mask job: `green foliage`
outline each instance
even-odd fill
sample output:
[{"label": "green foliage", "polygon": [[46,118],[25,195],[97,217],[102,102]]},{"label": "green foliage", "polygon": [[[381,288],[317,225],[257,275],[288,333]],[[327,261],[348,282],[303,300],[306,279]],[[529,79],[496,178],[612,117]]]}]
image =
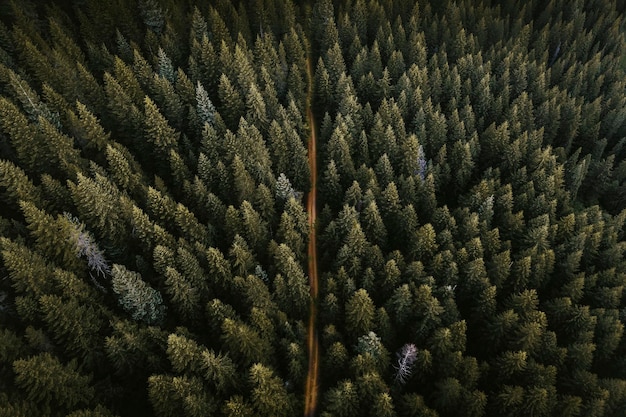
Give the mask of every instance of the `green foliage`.
[{"label": "green foliage", "polygon": [[249,364],[262,361],[266,361],[271,350],[271,346],[267,340],[263,339],[257,331],[247,324],[233,320],[226,317],[222,323],[222,338],[226,346],[231,353],[245,364]]},{"label": "green foliage", "polygon": [[55,341],[64,346],[67,351],[81,359],[84,364],[91,365],[97,360],[101,353],[101,342],[98,334],[104,325],[103,316],[97,308],[79,303],[76,299],[64,300],[60,297],[52,295],[46,295],[39,298],[40,309],[44,320],[48,326]]},{"label": "green foliage", "polygon": [[175,377],[164,375],[151,375],[148,380],[148,394],[155,415],[160,416],[172,416],[179,415],[180,412],[187,416],[199,417],[203,415],[211,414],[217,412],[217,405],[215,401],[204,389],[202,382],[199,378],[186,376]]},{"label": "green foliage", "polygon": [[125,227],[121,220],[121,214],[119,210],[120,193],[116,186],[104,175],[96,173],[95,178],[90,178],[79,172],[76,183],[69,182],[68,186],[75,204],[78,209],[81,218],[90,226],[99,232],[102,236],[111,241],[117,241],[126,234]]},{"label": "green foliage", "polygon": [[[624,2],[620,1],[471,2],[467,1],[335,1],[177,2],[169,0],[42,2],[16,0],[0,5],[0,402],[0,415],[32,416],[284,416],[301,413],[308,368],[309,318],[321,343],[317,416],[622,416],[626,399],[625,318],[626,127]],[[307,250],[316,231],[319,281],[310,287],[312,253]],[[318,213],[313,226],[308,223],[310,197]],[[307,153],[316,132],[316,161]]]},{"label": "green foliage", "polygon": [[272,370],[261,364],[257,363],[250,368],[249,375],[249,381],[252,387],[251,400],[257,416],[287,416],[292,415],[293,411],[292,402],[293,400],[286,390],[280,379],[273,375]]},{"label": "green foliage", "polygon": [[354,293],[347,302],[345,307],[346,313],[346,326],[352,335],[359,335],[367,333],[373,328],[374,310],[374,305],[367,291],[363,289],[360,289]]},{"label": "green foliage", "polygon": [[219,392],[229,392],[238,384],[235,365],[229,357],[225,355],[215,353],[205,348],[204,349],[192,340],[182,336],[171,334],[167,340],[167,353],[174,371],[178,373],[194,372],[200,372],[206,381]]},{"label": "green foliage", "polygon": [[215,114],[216,110],[205,89],[199,80],[196,87],[196,100],[197,112],[199,117],[202,124],[207,123],[210,125],[213,125],[215,121]]},{"label": "green foliage", "polygon": [[301,266],[297,263],[297,259],[292,250],[286,244],[280,244],[276,250],[275,259],[277,270],[277,275],[274,280],[275,289],[279,304],[279,306],[293,317],[304,318],[307,310],[309,297],[309,291],[306,278],[302,270]]},{"label": "green foliage", "polygon": [[162,156],[168,154],[170,149],[174,149],[177,145],[179,134],[172,129],[168,124],[167,119],[163,116],[153,100],[147,96],[144,100],[145,110],[145,137],[148,142],[153,145],[157,154]]},{"label": "green foliage", "polygon": [[43,353],[26,359],[17,360],[12,364],[16,376],[15,381],[19,388],[24,390],[26,399],[40,406],[43,412],[47,413],[57,409],[72,410],[75,406],[88,404],[94,398],[94,388],[89,385],[91,378],[80,374],[77,369],[79,364],[75,361],[65,365],[48,353]]},{"label": "green foliage", "polygon": [[150,324],[162,322],[165,314],[166,308],[162,303],[162,297],[160,293],[151,287],[142,279],[140,274],[136,272],[130,271],[123,265],[114,264],[111,270],[111,275],[112,289],[118,297],[118,303],[122,307],[130,314],[134,320],[140,320]]},{"label": "green foliage", "polygon": [[165,23],[165,19],[161,8],[156,0],[140,0],[139,5],[140,13],[146,26],[157,33],[161,32]]}]

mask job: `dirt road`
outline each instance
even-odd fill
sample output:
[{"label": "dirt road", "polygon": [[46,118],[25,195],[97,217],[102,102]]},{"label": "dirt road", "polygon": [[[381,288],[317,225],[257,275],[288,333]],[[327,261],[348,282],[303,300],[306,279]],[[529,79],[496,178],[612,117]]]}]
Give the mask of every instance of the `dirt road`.
[{"label": "dirt road", "polygon": [[309,362],[305,393],[305,404],[304,417],[314,417],[316,413],[318,389],[319,367],[319,351],[318,334],[316,326],[317,310],[318,284],[315,223],[316,219],[316,200],[317,190],[316,183],[317,177],[316,156],[316,125],[312,107],[313,83],[313,68],[312,59],[308,55],[307,64],[308,92],[306,110],[310,133],[308,144],[308,152],[311,181],[311,187],[307,199],[307,210],[309,222],[308,267],[311,299],[310,304],[310,313],[308,326],[307,339]]}]

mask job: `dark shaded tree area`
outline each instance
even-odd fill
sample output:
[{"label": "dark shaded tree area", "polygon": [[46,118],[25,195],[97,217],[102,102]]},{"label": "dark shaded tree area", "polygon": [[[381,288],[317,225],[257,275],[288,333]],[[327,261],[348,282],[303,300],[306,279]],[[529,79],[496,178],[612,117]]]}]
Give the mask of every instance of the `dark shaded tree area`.
[{"label": "dark shaded tree area", "polygon": [[306,146],[307,50],[315,56],[314,106],[320,125],[318,234],[321,277],[319,331],[322,349],[320,416],[622,416],[626,405],[625,283],[626,129],[624,1],[450,1],[324,0],[302,7],[288,0],[216,1],[133,0],[41,2],[17,0],[0,3],[0,415],[92,417],[129,416],[289,416],[301,413],[307,368],[306,335],[309,295],[306,271],[307,216],[301,198],[310,188]]},{"label": "dark shaded tree area", "polygon": [[304,271],[308,226],[301,195],[309,189],[307,154],[305,39],[298,10],[291,1],[228,2],[88,1],[67,2],[3,2],[0,33],[0,414],[19,416],[181,416],[284,416],[300,412],[306,367],[305,328],[310,290]]},{"label": "dark shaded tree area", "polygon": [[626,138],[623,54],[623,4],[609,1],[579,2],[414,2],[366,1],[334,2],[327,0],[316,3],[311,21],[320,27],[313,41],[319,55],[315,72],[316,108],[320,116],[322,217],[318,223],[324,275],[321,292],[323,416],[621,416],[626,408],[626,378],[624,222],[626,218],[624,144]]}]

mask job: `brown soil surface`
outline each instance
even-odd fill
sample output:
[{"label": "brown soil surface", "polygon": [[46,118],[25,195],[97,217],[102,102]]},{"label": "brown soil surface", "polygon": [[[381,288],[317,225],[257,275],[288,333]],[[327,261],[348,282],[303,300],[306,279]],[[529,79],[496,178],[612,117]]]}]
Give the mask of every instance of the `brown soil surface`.
[{"label": "brown soil surface", "polygon": [[310,132],[308,144],[308,152],[311,181],[311,187],[307,199],[307,209],[309,224],[308,263],[308,270],[310,289],[310,312],[307,337],[307,342],[309,357],[309,362],[305,393],[305,408],[304,413],[305,417],[315,417],[318,397],[319,362],[319,352],[318,333],[316,327],[318,284],[315,222],[316,218],[316,200],[317,190],[316,183],[317,177],[316,156],[316,124],[312,109],[313,75],[312,60],[310,55],[307,59],[308,92],[307,103],[307,116]]}]

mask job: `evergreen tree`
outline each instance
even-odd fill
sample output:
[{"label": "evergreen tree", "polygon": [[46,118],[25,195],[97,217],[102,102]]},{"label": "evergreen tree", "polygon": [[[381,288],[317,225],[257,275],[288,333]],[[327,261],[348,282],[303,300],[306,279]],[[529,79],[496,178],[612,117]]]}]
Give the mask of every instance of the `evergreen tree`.
[{"label": "evergreen tree", "polygon": [[222,105],[220,108],[220,114],[222,114],[228,127],[233,130],[238,126],[239,118],[243,116],[243,112],[245,105],[240,93],[237,89],[234,88],[229,78],[226,74],[222,74],[219,80],[218,94]]},{"label": "evergreen tree", "polygon": [[293,317],[304,318],[308,306],[309,292],[307,281],[301,267],[297,262],[292,249],[284,244],[280,244],[277,249],[275,255],[275,260],[278,273],[274,280],[275,292],[279,302],[279,306],[287,312]]},{"label": "evergreen tree", "polygon": [[114,264],[111,271],[113,291],[118,295],[118,303],[128,312],[129,312],[134,320],[140,320],[150,324],[159,322],[163,319],[166,308],[162,303],[162,296],[158,291],[149,286],[146,282],[142,280],[140,274],[136,272],[130,271],[122,265]]},{"label": "evergreen tree", "polygon": [[77,101],[76,105],[77,107],[78,113],[75,117],[74,113],[70,113],[70,119],[72,122],[72,128],[74,137],[78,140],[80,145],[85,149],[90,149],[94,148],[99,151],[101,151],[105,149],[110,138],[110,133],[105,133],[104,129],[96,117],[88,108],[88,107],[79,101]]},{"label": "evergreen tree", "polygon": [[103,329],[103,318],[99,311],[91,306],[82,305],[75,299],[68,301],[53,295],[46,295],[39,299],[40,308],[45,321],[52,332],[53,337],[56,342],[65,346],[65,350],[82,359],[82,363],[87,366],[94,366],[102,354],[102,348],[98,334]]},{"label": "evergreen tree", "polygon": [[154,102],[150,98],[146,96],[144,100],[145,110],[145,137],[148,143],[152,144],[160,157],[163,157],[168,154],[170,149],[175,149],[177,145],[179,137],[179,133],[169,126],[167,119],[163,116]]},{"label": "evergreen tree", "polygon": [[11,144],[19,159],[20,163],[24,164],[28,170],[32,170],[36,172],[42,169],[44,158],[43,153],[45,149],[37,147],[32,139],[35,135],[36,129],[29,124],[27,117],[23,115],[15,105],[4,97],[0,97],[1,126],[4,133],[8,135],[11,141]]},{"label": "evergreen tree", "polygon": [[197,377],[190,377],[186,376],[174,377],[166,375],[153,375],[148,378],[148,393],[154,412],[159,416],[172,416],[182,411],[184,415],[193,416],[199,416],[217,412],[217,405],[214,399],[209,396],[205,391],[201,380]]},{"label": "evergreen tree", "polygon": [[143,117],[136,103],[134,103],[131,97],[123,88],[120,84],[109,72],[104,73],[104,85],[107,101],[107,105],[109,112],[108,116],[112,121],[119,124],[120,130],[127,139],[139,134]]},{"label": "evergreen tree", "polygon": [[274,376],[272,370],[259,363],[254,365],[250,368],[249,375],[249,379],[252,386],[252,392],[251,399],[257,415],[264,416],[287,416],[293,414],[292,399],[285,389],[284,385],[278,377]]},{"label": "evergreen tree", "polygon": [[271,351],[271,347],[268,341],[262,338],[257,331],[246,324],[226,317],[222,323],[222,339],[225,345],[235,358],[245,365],[258,362],[267,362]]},{"label": "evergreen tree", "polygon": [[70,362],[66,366],[48,352],[25,359],[21,359],[14,362],[13,367],[15,374],[15,382],[25,393],[26,399],[40,406],[41,413],[50,413],[54,410],[72,410],[75,406],[89,404],[95,394],[94,388],[89,385],[91,378],[78,372],[78,365],[76,361]]},{"label": "evergreen tree", "polygon": [[202,84],[198,80],[196,88],[196,110],[202,124],[207,123],[210,125],[213,125],[215,120],[215,114],[216,110],[205,89]]},{"label": "evergreen tree", "polygon": [[43,207],[41,191],[30,179],[26,173],[22,169],[11,162],[3,159],[0,163],[0,185],[5,189],[6,203],[11,205],[16,206],[18,201],[27,201],[32,203],[38,207]]},{"label": "evergreen tree", "polygon": [[160,77],[162,77],[172,83],[175,81],[175,73],[174,68],[170,59],[162,48],[159,48],[158,53],[158,73]]},{"label": "evergreen tree", "polygon": [[362,289],[356,291],[347,302],[345,307],[346,313],[346,324],[347,328],[352,335],[358,335],[365,334],[373,328],[374,312],[374,305],[366,290]]}]

